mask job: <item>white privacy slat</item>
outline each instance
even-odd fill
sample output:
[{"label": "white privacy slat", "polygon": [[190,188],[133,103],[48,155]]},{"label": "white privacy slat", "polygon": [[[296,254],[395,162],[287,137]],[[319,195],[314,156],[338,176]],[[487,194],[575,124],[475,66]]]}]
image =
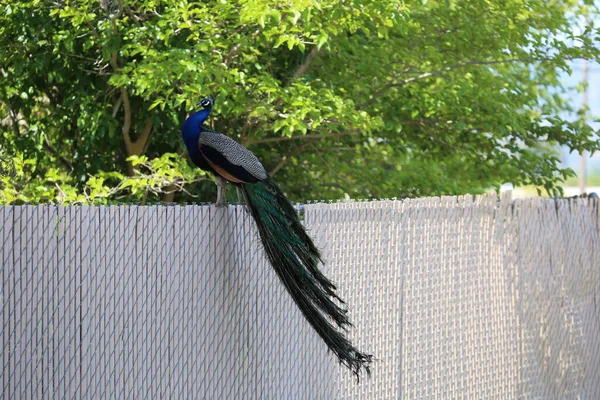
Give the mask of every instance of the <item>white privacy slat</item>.
[{"label": "white privacy slat", "polygon": [[17,358],[15,354],[15,343],[16,337],[14,332],[17,309],[17,304],[15,300],[16,282],[15,282],[18,271],[16,263],[18,259],[15,253],[19,251],[18,243],[15,243],[15,231],[20,232],[20,213],[15,211],[15,207],[11,206],[3,206],[4,215],[3,220],[3,243],[2,284],[2,325],[1,329],[2,335],[3,369],[2,367],[3,385],[3,393],[7,393],[10,396],[16,393],[15,384],[18,380],[13,376],[16,370],[15,363]]},{"label": "white privacy slat", "polygon": [[99,374],[98,391],[100,397],[104,397],[109,393],[119,393],[116,382],[113,378],[116,373],[116,357],[119,351],[119,345],[118,341],[119,329],[117,318],[118,314],[118,305],[116,298],[118,294],[115,290],[120,272],[117,261],[116,247],[118,238],[117,233],[118,226],[117,219],[117,207],[110,206],[104,209],[104,213],[102,225],[102,229],[106,231],[106,235],[103,238],[102,248],[105,255],[103,262],[106,273],[102,282],[103,290],[101,320],[101,342],[102,348],[107,350],[101,351],[103,361],[102,364],[102,370]]},{"label": "white privacy slat", "polygon": [[96,300],[102,294],[99,290],[99,280],[103,271],[97,267],[101,255],[98,238],[100,234],[98,230],[100,219],[100,207],[82,207],[80,239],[81,243],[80,253],[81,261],[81,330],[80,371],[80,380],[76,384],[76,388],[82,398],[89,398],[90,393],[95,392],[94,372],[98,363],[99,347],[98,341],[99,333],[98,315],[100,311]]},{"label": "white privacy slat", "polygon": [[172,207],[168,227],[173,237],[171,257],[167,265],[170,272],[170,278],[168,284],[170,292],[166,322],[169,329],[169,336],[171,345],[169,351],[171,366],[168,371],[169,377],[166,396],[170,398],[185,398],[190,396],[185,391],[182,380],[183,374],[183,367],[186,355],[185,343],[183,339],[183,332],[187,330],[189,321],[184,319],[185,297],[188,292],[187,280],[190,272],[184,264],[185,238],[184,222],[185,218],[185,210],[178,207]]},{"label": "white privacy slat", "polygon": [[144,206],[137,209],[140,216],[139,221],[143,221],[143,224],[138,224],[139,236],[139,253],[141,257],[140,261],[137,265],[137,279],[136,283],[140,287],[135,291],[139,294],[136,297],[136,329],[137,347],[134,360],[136,370],[135,387],[136,393],[134,397],[139,397],[150,396],[150,387],[151,383],[148,379],[148,370],[152,368],[150,361],[147,355],[148,342],[152,339],[150,329],[149,319],[152,315],[152,303],[154,299],[151,293],[151,289],[154,282],[153,276],[155,269],[155,264],[154,259],[156,252],[155,244],[156,240],[154,238],[157,233],[154,229],[156,221],[155,211],[151,207]]},{"label": "white privacy slat", "polygon": [[67,397],[63,385],[67,370],[64,362],[66,351],[63,344],[67,337],[67,328],[64,322],[67,317],[67,307],[65,303],[66,294],[68,289],[67,280],[66,266],[68,262],[66,230],[66,215],[68,208],[61,206],[57,208],[57,250],[56,263],[55,290],[53,296],[53,324],[55,335],[53,342],[53,350],[52,354],[53,364],[53,395],[60,397]]},{"label": "white privacy slat", "polygon": [[58,271],[58,206],[50,205],[48,215],[48,227],[44,234],[44,240],[46,245],[44,251],[44,258],[43,291],[44,289],[43,300],[44,304],[43,309],[44,316],[43,323],[43,374],[41,385],[44,394],[43,398],[50,399],[55,397],[55,372],[57,367],[55,355],[54,351],[58,340],[56,336],[57,287]]},{"label": "white privacy slat", "polygon": [[114,258],[115,278],[114,286],[115,294],[115,319],[116,329],[114,337],[115,349],[114,360],[115,366],[109,378],[116,385],[115,392],[119,398],[125,398],[127,391],[127,383],[125,379],[127,352],[126,346],[129,309],[129,301],[124,298],[126,285],[131,272],[128,268],[128,260],[126,249],[128,244],[125,238],[125,229],[129,222],[128,216],[129,210],[123,207],[117,207],[114,220],[116,236],[114,243],[115,259]]},{"label": "white privacy slat", "polygon": [[192,366],[194,357],[192,347],[194,342],[189,338],[194,329],[194,322],[191,318],[193,314],[194,283],[195,275],[199,272],[192,265],[198,258],[193,256],[193,252],[198,252],[197,246],[189,246],[195,233],[193,228],[194,220],[193,209],[189,207],[179,207],[176,213],[177,217],[173,224],[173,230],[175,234],[175,256],[173,264],[178,266],[178,275],[174,282],[173,300],[175,304],[176,311],[172,317],[173,331],[177,345],[173,352],[174,364],[173,380],[174,380],[172,394],[180,398],[192,396],[190,375],[193,371]]},{"label": "white privacy slat", "polygon": [[123,255],[123,293],[121,293],[123,305],[123,349],[122,360],[124,368],[120,378],[123,382],[123,398],[130,398],[134,387],[133,376],[135,366],[134,365],[135,343],[138,339],[136,338],[134,329],[135,323],[135,288],[136,272],[135,268],[137,261],[137,241],[136,236],[138,217],[138,210],[136,205],[123,210],[121,224],[122,229]]},{"label": "white privacy slat", "polygon": [[157,398],[164,398],[168,388],[168,381],[163,379],[168,372],[170,365],[169,349],[170,345],[168,334],[169,328],[165,323],[165,318],[168,307],[168,299],[170,290],[168,285],[169,277],[169,273],[167,265],[167,261],[171,254],[173,249],[172,238],[172,232],[169,228],[167,211],[169,207],[160,207],[157,214],[158,220],[158,228],[160,232],[158,248],[160,249],[158,260],[157,269],[157,311],[154,324],[156,339],[159,344],[158,348],[154,347],[155,363],[156,367],[152,372],[151,376],[152,380],[156,382]]},{"label": "white privacy slat", "polygon": [[12,342],[11,351],[15,355],[12,375],[14,380],[18,375],[21,379],[15,380],[13,398],[20,398],[23,394],[25,387],[25,380],[26,350],[25,341],[28,317],[31,317],[27,312],[27,297],[29,293],[27,291],[31,266],[27,265],[28,258],[27,243],[31,238],[27,236],[27,226],[31,211],[31,207],[24,206],[23,211],[19,217],[18,224],[18,229],[13,230],[14,248],[16,258],[15,263],[15,271],[13,277],[14,286],[12,291],[15,308],[13,310],[11,324],[15,327],[10,331],[14,338]]},{"label": "white privacy slat", "polygon": [[94,216],[91,220],[93,225],[89,232],[91,242],[93,246],[90,269],[90,286],[91,290],[89,294],[89,316],[88,320],[90,332],[87,352],[89,361],[84,374],[89,376],[89,388],[86,392],[86,398],[92,399],[99,395],[104,387],[104,382],[106,357],[108,353],[105,346],[105,341],[108,333],[105,328],[106,314],[105,302],[107,298],[106,283],[107,278],[111,276],[112,268],[107,268],[108,262],[108,250],[111,234],[108,230],[108,207],[94,207],[95,211]]},{"label": "white privacy slat", "polygon": [[133,354],[131,355],[132,369],[132,374],[130,378],[132,384],[131,393],[126,397],[133,398],[143,398],[146,390],[144,385],[145,367],[145,362],[142,355],[144,350],[144,339],[146,336],[144,321],[146,317],[146,306],[148,299],[146,296],[146,289],[149,259],[147,255],[151,249],[149,245],[149,236],[152,232],[152,226],[148,224],[151,210],[149,207],[136,207],[137,216],[136,220],[135,247],[135,262],[131,266],[134,277],[134,281],[132,293],[133,299],[133,307],[132,330],[134,339],[133,344]]},{"label": "white privacy slat", "polygon": [[15,386],[16,392],[16,398],[20,398],[24,395],[26,388],[26,381],[32,376],[27,373],[27,361],[31,356],[27,343],[28,336],[31,332],[30,326],[31,310],[29,309],[30,283],[32,279],[31,275],[32,267],[29,262],[31,250],[30,246],[31,238],[29,235],[29,223],[32,217],[32,208],[26,205],[19,222],[20,227],[18,237],[16,243],[18,243],[18,262],[14,264],[20,268],[15,273],[15,286],[13,293],[17,312],[12,315],[15,321],[15,329],[12,331],[16,337],[14,344],[14,349],[16,357],[16,361],[14,370],[21,378]]},{"label": "white privacy slat", "polygon": [[20,273],[21,267],[21,250],[22,222],[26,215],[25,209],[22,213],[13,213],[13,227],[10,238],[12,251],[9,263],[9,270],[8,283],[6,293],[8,304],[7,308],[8,310],[7,324],[2,328],[8,336],[8,344],[6,352],[9,356],[7,367],[8,382],[7,387],[12,398],[18,396],[20,387],[20,379],[16,379],[20,373],[19,363],[20,361],[19,340],[20,328],[22,324],[18,316],[22,312],[20,298],[21,282],[23,278]]},{"label": "white privacy slat", "polygon": [[13,227],[12,214],[12,209],[8,206],[2,206],[0,209],[0,240],[2,245],[0,249],[0,312],[0,320],[2,324],[0,328],[0,337],[1,353],[0,362],[2,362],[2,368],[0,372],[1,377],[0,381],[3,393],[8,391],[9,378],[10,342],[10,336],[8,330],[10,308],[8,299],[9,281],[9,276],[13,273],[12,262],[12,231]]},{"label": "white privacy slat", "polygon": [[44,215],[46,212],[47,207],[34,207],[31,220],[28,224],[29,235],[32,237],[32,249],[30,261],[32,268],[32,281],[30,285],[32,289],[29,308],[27,309],[31,311],[32,318],[30,326],[30,336],[26,339],[29,350],[30,358],[27,360],[30,378],[26,383],[27,386],[26,397],[37,398],[41,398],[43,394],[40,383],[42,378],[42,361],[44,357],[42,346],[43,326],[43,290],[42,286],[43,282],[44,265],[43,260],[43,234],[46,229]]},{"label": "white privacy slat", "polygon": [[34,339],[35,325],[35,315],[36,311],[33,303],[35,290],[33,253],[35,244],[33,224],[36,217],[36,209],[32,206],[25,206],[26,210],[26,215],[22,232],[23,236],[21,242],[21,286],[19,295],[22,309],[21,315],[22,327],[19,344],[19,350],[21,354],[19,362],[20,367],[21,381],[20,393],[19,398],[24,398],[30,395],[30,387],[34,374],[30,366],[34,363],[35,355],[34,351],[35,347]]},{"label": "white privacy slat", "polygon": [[178,267],[173,268],[174,248],[174,233],[172,227],[174,216],[174,207],[170,206],[160,207],[160,228],[163,234],[160,242],[164,250],[161,251],[160,278],[160,312],[158,321],[159,333],[161,347],[159,353],[160,368],[157,375],[153,379],[160,381],[159,394],[159,398],[166,398],[170,391],[170,384],[172,376],[173,361],[171,352],[174,345],[173,339],[171,335],[171,326],[169,322],[169,315],[171,311],[171,305],[172,291],[175,290],[173,283],[173,276],[176,274]]},{"label": "white privacy slat", "polygon": [[225,398],[224,388],[225,384],[222,379],[225,371],[230,372],[226,367],[229,360],[227,352],[228,341],[227,332],[228,328],[225,324],[225,311],[223,307],[227,307],[228,296],[225,277],[227,276],[229,267],[226,263],[225,257],[229,243],[224,238],[228,213],[222,208],[211,206],[210,211],[209,230],[210,246],[208,250],[211,258],[208,262],[211,296],[210,301],[207,305],[214,318],[209,320],[209,332],[206,357],[203,361],[209,365],[215,365],[215,368],[207,369],[202,377],[208,390],[204,392],[203,396],[213,393],[216,398]]},{"label": "white privacy slat", "polygon": [[41,392],[41,399],[51,399],[54,395],[53,375],[54,369],[54,364],[53,353],[55,337],[55,327],[53,323],[54,317],[54,297],[56,285],[57,247],[57,241],[58,237],[57,230],[57,207],[54,205],[47,205],[44,214],[44,222],[45,230],[42,234],[44,244],[42,257],[40,264],[42,271],[42,293],[41,306],[43,317],[41,321],[42,326],[41,351],[41,378],[36,385]]},{"label": "white privacy slat", "polygon": [[38,383],[41,376],[41,360],[43,356],[41,352],[41,337],[43,325],[41,323],[42,317],[41,302],[42,290],[41,286],[43,281],[42,276],[43,271],[41,259],[43,246],[42,241],[42,233],[44,230],[43,219],[44,209],[40,207],[32,207],[27,225],[27,234],[32,239],[28,241],[28,263],[30,266],[30,279],[27,284],[28,290],[28,296],[24,299],[27,303],[27,313],[32,317],[27,322],[27,335],[24,339],[23,345],[26,350],[25,366],[26,374],[24,397],[41,397],[41,392],[36,389]]},{"label": "white privacy slat", "polygon": [[77,383],[80,379],[79,374],[80,328],[81,321],[80,318],[81,300],[80,295],[81,291],[80,287],[81,283],[80,252],[81,243],[79,239],[79,233],[81,230],[80,219],[81,207],[77,206],[67,208],[66,244],[67,248],[66,252],[67,256],[65,266],[65,284],[67,288],[64,299],[64,307],[67,311],[63,320],[67,334],[63,341],[62,345],[66,352],[60,362],[64,363],[66,372],[60,384],[64,388],[65,396],[69,398],[80,398],[76,390]]},{"label": "white privacy slat", "polygon": [[82,311],[84,296],[83,292],[84,286],[84,281],[87,280],[87,271],[83,265],[82,258],[87,256],[88,249],[82,249],[84,242],[81,237],[83,228],[86,223],[84,209],[80,206],[75,207],[69,207],[70,220],[68,233],[69,237],[69,259],[68,263],[69,275],[69,298],[67,299],[71,318],[68,322],[70,339],[67,345],[69,349],[69,359],[64,361],[69,365],[68,380],[64,383],[66,392],[70,398],[80,398],[80,384],[82,380],[81,372],[82,346]]},{"label": "white privacy slat", "polygon": [[598,202],[580,199],[558,201],[535,199],[511,202],[510,195],[486,195],[352,203],[305,205],[304,222],[327,263],[322,270],[338,285],[339,295],[347,301],[354,326],[349,336],[359,349],[376,355],[371,378],[357,379],[337,362],[302,316],[266,260],[253,220],[242,207],[184,206],[0,206],[1,270],[0,319],[2,398],[194,398],[293,399],[502,398],[600,398],[600,318],[596,299],[600,296],[600,250]]},{"label": "white privacy slat", "polygon": [[60,206],[57,209],[57,239],[55,279],[55,284],[53,296],[53,323],[53,329],[55,333],[53,340],[53,347],[52,351],[53,367],[52,373],[53,395],[60,397],[66,397],[64,385],[65,377],[68,370],[64,362],[67,352],[64,346],[65,341],[68,340],[68,333],[65,319],[68,318],[68,308],[66,302],[68,286],[68,281],[66,267],[68,264],[68,256],[67,252],[68,248],[66,235],[67,215],[68,208]]},{"label": "white privacy slat", "polygon": [[214,295],[214,289],[210,282],[213,272],[209,264],[210,257],[209,246],[211,238],[209,234],[211,210],[209,207],[192,206],[194,211],[194,224],[192,228],[198,233],[188,245],[188,251],[192,251],[196,257],[192,258],[190,267],[198,270],[194,279],[196,295],[193,304],[192,320],[195,322],[193,326],[193,335],[188,339],[194,342],[191,353],[196,356],[192,362],[192,374],[191,378],[192,392],[204,396],[208,391],[209,371],[211,370],[210,361],[206,356],[213,350],[208,343],[213,338],[211,330],[215,320],[210,311],[215,309],[211,300]]}]

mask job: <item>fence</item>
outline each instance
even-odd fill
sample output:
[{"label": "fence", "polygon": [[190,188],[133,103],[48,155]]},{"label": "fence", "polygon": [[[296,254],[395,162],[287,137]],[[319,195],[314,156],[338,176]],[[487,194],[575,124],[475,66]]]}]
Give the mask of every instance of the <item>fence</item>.
[{"label": "fence", "polygon": [[333,399],[462,398],[600,399],[600,252],[598,203],[583,199],[555,201],[502,199],[498,204],[495,195],[473,199],[469,196],[397,201],[305,205],[305,223],[328,260],[323,270],[339,284],[340,296],[348,301],[354,325],[351,336],[359,348],[378,356],[370,379],[357,380],[337,363],[299,313],[264,258],[252,220],[239,206],[220,209],[209,206],[0,206],[1,271],[1,399],[103,399]]}]

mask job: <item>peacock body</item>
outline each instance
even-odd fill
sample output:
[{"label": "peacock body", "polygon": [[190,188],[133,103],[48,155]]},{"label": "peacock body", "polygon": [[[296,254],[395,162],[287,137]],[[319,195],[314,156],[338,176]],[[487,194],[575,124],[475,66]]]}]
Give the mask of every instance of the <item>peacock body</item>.
[{"label": "peacock body", "polygon": [[249,211],[256,223],[261,241],[270,263],[281,281],[309,323],[341,363],[353,371],[358,377],[363,368],[369,375],[372,356],[359,351],[346,337],[345,332],[351,327],[345,302],[336,295],[336,286],[319,270],[319,264],[323,262],[319,251],[304,228],[295,209],[276,183],[270,178],[263,166],[255,155],[237,142],[224,135],[206,128],[202,126],[212,111],[214,99],[210,96],[198,103],[202,109],[187,118],[182,127],[182,136],[191,159],[197,167],[215,174],[218,190],[217,205],[225,205],[225,182],[229,182],[239,188],[242,192]]}]

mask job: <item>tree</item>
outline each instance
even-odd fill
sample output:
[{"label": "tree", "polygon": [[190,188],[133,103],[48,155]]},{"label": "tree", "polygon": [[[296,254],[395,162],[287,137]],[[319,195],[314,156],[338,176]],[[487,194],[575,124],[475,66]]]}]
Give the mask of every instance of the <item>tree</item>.
[{"label": "tree", "polygon": [[211,93],[218,99],[210,125],[249,147],[293,199],[371,198],[476,193],[503,183],[532,184],[551,190],[574,172],[563,169],[547,144],[561,144],[578,151],[599,149],[594,130],[582,119],[567,122],[560,113],[572,109],[558,80],[560,71],[569,71],[569,60],[580,58],[599,60],[598,31],[592,21],[582,33],[573,33],[573,24],[580,15],[598,12],[592,5],[580,5],[570,1],[366,1],[218,1],[108,0],[50,1],[33,0],[0,6],[0,109],[5,116],[0,125],[0,147],[14,158],[18,178],[3,178],[3,201],[109,200],[132,201],[212,201],[215,192],[208,176],[187,164],[178,128],[199,99]]}]

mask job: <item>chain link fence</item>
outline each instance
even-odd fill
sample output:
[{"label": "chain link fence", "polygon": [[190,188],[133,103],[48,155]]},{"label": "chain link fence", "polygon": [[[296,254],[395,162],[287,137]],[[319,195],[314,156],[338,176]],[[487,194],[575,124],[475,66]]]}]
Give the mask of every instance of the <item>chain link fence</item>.
[{"label": "chain link fence", "polygon": [[0,206],[1,267],[0,271],[1,399],[337,399],[457,398],[600,399],[600,253],[598,200],[497,200],[495,196],[466,196],[392,201],[304,205],[305,224],[328,261],[323,271],[337,282],[341,296],[348,302],[355,327],[350,334],[355,345],[377,357],[370,379],[357,379],[338,364],[301,315],[264,258],[253,222],[240,206],[220,209],[210,206]]}]

